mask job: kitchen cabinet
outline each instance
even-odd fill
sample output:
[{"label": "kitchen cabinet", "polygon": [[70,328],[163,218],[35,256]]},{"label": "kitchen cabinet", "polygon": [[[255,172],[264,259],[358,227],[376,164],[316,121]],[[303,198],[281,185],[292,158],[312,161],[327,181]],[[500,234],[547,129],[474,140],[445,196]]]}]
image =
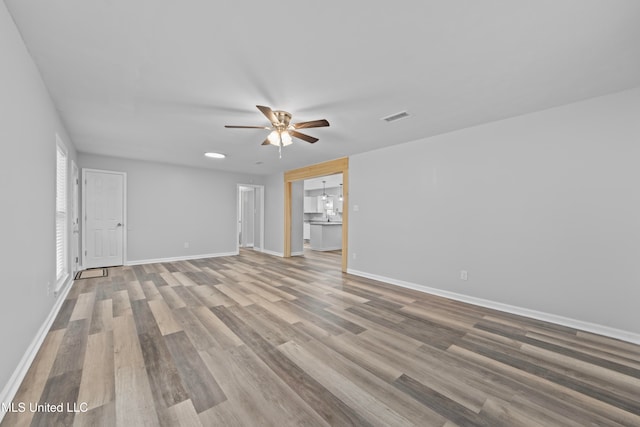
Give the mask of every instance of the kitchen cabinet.
[{"label": "kitchen cabinet", "polygon": [[304,222],[303,225],[303,239],[306,240],[310,240],[311,232],[311,227],[310,223],[306,222]]},{"label": "kitchen cabinet", "polygon": [[319,196],[304,196],[304,208],[303,213],[324,213],[324,204],[322,198]]},{"label": "kitchen cabinet", "polygon": [[316,198],[315,197],[305,196],[304,199],[304,205],[303,212],[306,213],[315,213],[317,206]]}]

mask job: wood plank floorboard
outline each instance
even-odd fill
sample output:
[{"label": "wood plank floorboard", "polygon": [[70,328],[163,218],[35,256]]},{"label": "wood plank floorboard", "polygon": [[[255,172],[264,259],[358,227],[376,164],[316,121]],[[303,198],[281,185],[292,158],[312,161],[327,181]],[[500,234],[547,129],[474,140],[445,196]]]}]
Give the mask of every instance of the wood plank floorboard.
[{"label": "wood plank floorboard", "polygon": [[[340,252],[305,252],[305,256],[284,259],[242,249],[237,256],[109,268],[109,276],[75,281],[13,401],[27,405],[25,412],[7,412],[0,426],[315,426],[640,426],[640,346],[559,325],[505,313],[342,273]],[[31,406],[63,404],[64,411],[30,411]]]}]

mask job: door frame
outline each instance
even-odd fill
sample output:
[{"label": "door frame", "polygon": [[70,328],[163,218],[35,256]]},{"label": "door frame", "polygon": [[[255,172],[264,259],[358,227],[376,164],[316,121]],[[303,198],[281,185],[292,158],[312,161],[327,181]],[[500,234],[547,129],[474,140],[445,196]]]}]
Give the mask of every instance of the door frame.
[{"label": "door frame", "polygon": [[75,273],[80,270],[81,266],[80,259],[81,259],[80,252],[80,208],[79,204],[80,190],[80,178],[79,169],[73,158],[71,161],[72,177],[73,181],[72,182],[72,257],[71,261],[72,267],[72,273],[75,278]]},{"label": "door frame", "polygon": [[127,265],[127,232],[128,228],[127,211],[128,213],[127,204],[127,172],[87,168],[82,168],[82,217],[81,221],[82,225],[82,243],[81,254],[82,264],[84,267],[84,258],[86,251],[86,199],[86,172],[106,173],[120,175],[123,177],[123,235],[122,243],[123,265]]},{"label": "door frame", "polygon": [[[254,189],[254,198],[256,194],[260,195],[260,204],[254,204],[254,208],[259,209],[259,221],[260,229],[259,238],[260,242],[259,249],[256,248],[255,239],[253,250],[260,252],[264,252],[265,231],[264,227],[265,219],[265,212],[264,208],[265,204],[264,195],[264,185],[246,184],[238,183],[236,191],[237,198],[236,201],[236,208],[237,212],[236,219],[236,253],[239,254],[240,244],[238,237],[240,230],[240,219],[241,187],[250,187]],[[254,231],[255,229],[255,223],[254,225]]]},{"label": "door frame", "polygon": [[349,176],[349,158],[345,157],[288,171],[284,173],[284,247],[283,256],[286,258],[291,257],[291,233],[292,211],[292,182],[341,173],[343,174],[343,194],[342,235],[342,271],[347,273],[348,261],[348,224]]}]

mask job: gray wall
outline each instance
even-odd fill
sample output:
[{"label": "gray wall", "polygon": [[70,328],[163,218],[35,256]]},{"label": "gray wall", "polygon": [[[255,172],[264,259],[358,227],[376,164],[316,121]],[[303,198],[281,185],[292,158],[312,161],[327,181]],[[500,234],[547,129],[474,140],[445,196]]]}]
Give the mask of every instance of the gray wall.
[{"label": "gray wall", "polygon": [[264,177],[265,191],[265,251],[272,254],[283,255],[284,243],[283,239],[284,233],[284,219],[283,215],[284,209],[284,174],[280,173]]},{"label": "gray wall", "polygon": [[303,207],[304,199],[304,181],[297,181],[292,183],[292,201],[291,199],[292,206],[291,210],[292,214],[291,227],[291,250],[292,254],[299,254],[303,252],[303,226],[304,212],[303,214],[304,206]]},{"label": "gray wall", "polygon": [[[127,260],[132,262],[145,260],[235,252],[237,247],[237,184],[261,184],[262,176],[241,174],[101,156],[79,154],[79,167],[127,172]],[[189,248],[184,248],[184,242],[189,242]]]},{"label": "gray wall", "polygon": [[[2,345],[0,352],[0,389],[4,388],[18,364],[54,306],[56,299],[47,293],[47,283],[53,289],[56,280],[55,261],[55,222],[56,132],[60,135],[69,151],[69,159],[75,159],[74,147],[60,120],[38,71],[28,53],[4,3],[0,1],[0,51],[3,57],[0,72],[0,137],[3,151],[0,157],[0,190],[3,200],[0,216],[2,227],[2,240],[0,254],[2,277],[2,297],[0,301],[0,341]],[[70,185],[68,192],[71,201]]]},{"label": "gray wall", "polygon": [[[284,251],[284,174],[280,173],[264,177],[265,181],[265,252],[282,256]],[[303,252],[303,196],[304,192],[303,181],[292,183],[292,215],[291,248],[292,253]]]},{"label": "gray wall", "polygon": [[[350,188],[349,269],[606,326],[640,334],[640,268],[640,119],[640,88],[616,94],[362,154],[350,157]],[[460,281],[460,272],[468,269],[468,281]],[[393,212],[387,209],[392,199]]]}]

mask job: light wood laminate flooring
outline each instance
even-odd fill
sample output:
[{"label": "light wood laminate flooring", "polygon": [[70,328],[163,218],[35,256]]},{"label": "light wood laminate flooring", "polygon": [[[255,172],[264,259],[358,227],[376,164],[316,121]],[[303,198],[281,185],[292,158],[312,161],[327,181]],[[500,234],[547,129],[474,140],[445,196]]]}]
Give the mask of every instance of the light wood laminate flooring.
[{"label": "light wood laminate flooring", "polygon": [[[27,404],[27,411],[7,413],[1,426],[327,426],[458,426],[640,426],[640,347],[593,334],[404,289],[340,272],[340,254],[307,252],[307,256],[283,259],[243,249],[239,256],[111,268],[108,277],[76,280],[13,402]],[[64,412],[30,412],[28,404],[65,404]]]}]

